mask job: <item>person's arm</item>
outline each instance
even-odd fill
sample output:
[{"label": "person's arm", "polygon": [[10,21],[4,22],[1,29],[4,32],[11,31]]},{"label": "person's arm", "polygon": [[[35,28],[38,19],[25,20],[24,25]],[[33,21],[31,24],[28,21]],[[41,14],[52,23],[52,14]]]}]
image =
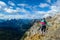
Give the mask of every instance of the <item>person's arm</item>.
[{"label": "person's arm", "polygon": [[50,27],[52,26],[52,24],[47,22],[47,26]]}]

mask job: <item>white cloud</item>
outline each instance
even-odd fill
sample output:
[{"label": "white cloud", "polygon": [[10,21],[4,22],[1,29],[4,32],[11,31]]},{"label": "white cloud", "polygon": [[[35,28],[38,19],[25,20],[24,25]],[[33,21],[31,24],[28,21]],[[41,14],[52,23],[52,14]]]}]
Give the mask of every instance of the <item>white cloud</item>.
[{"label": "white cloud", "polygon": [[50,13],[56,14],[60,12],[60,3],[59,5],[60,1],[60,0],[57,0],[55,3],[50,6],[50,8],[51,10],[47,12]]},{"label": "white cloud", "polygon": [[55,3],[55,4],[57,7],[60,6],[59,2],[60,4],[60,0],[57,0]]},{"label": "white cloud", "polygon": [[13,9],[7,8],[3,9],[6,11],[4,12],[13,13],[17,12],[18,11]]},{"label": "white cloud", "polygon": [[13,9],[13,7],[11,5],[9,8]]},{"label": "white cloud", "polygon": [[58,10],[56,6],[51,6],[51,11],[54,12],[58,12]]},{"label": "white cloud", "polygon": [[38,6],[42,8],[50,6],[50,5],[46,3],[42,3]]},{"label": "white cloud", "polygon": [[8,20],[15,19],[19,19],[23,17],[20,15],[8,15],[0,14],[0,19],[10,19]]},{"label": "white cloud", "polygon": [[26,15],[28,14],[24,15],[8,15],[0,14],[0,19],[6,19],[4,20],[9,19],[7,20],[16,19],[33,19],[37,18],[37,19],[39,18],[35,15]]},{"label": "white cloud", "polygon": [[[30,14],[30,12],[23,8],[16,7],[16,9],[12,9],[14,8],[12,6],[8,7],[8,4],[7,6],[4,2],[0,5],[4,4],[5,5],[3,10],[3,6],[2,8],[2,12],[3,12],[3,11],[8,13],[13,13],[11,16],[10,14],[8,15],[3,13],[0,13],[0,19],[10,19],[8,20],[15,19],[35,19],[41,16],[35,15]],[[16,13],[21,12],[25,13],[25,15],[20,15]],[[21,6],[28,6],[25,4],[18,4]],[[15,13],[18,15],[13,15]],[[6,5],[7,7],[5,7]],[[29,5],[29,7],[30,7],[30,6]],[[32,9],[32,11],[33,11],[33,10]]]},{"label": "white cloud", "polygon": [[22,6],[23,7],[27,6],[27,4],[17,4],[18,6]]},{"label": "white cloud", "polygon": [[0,5],[0,10],[2,8]]},{"label": "white cloud", "polygon": [[47,13],[47,14],[44,15],[43,18],[47,18],[47,17],[51,16],[51,15]]},{"label": "white cloud", "polygon": [[33,18],[38,19],[45,17],[43,16],[48,14],[49,14],[49,13],[42,11],[35,11],[33,17]]},{"label": "white cloud", "polygon": [[[46,12],[44,11],[35,11],[35,15],[38,17],[40,16],[41,17],[45,17],[45,18],[49,16],[54,16],[58,11],[57,7],[55,6],[50,6],[50,9],[52,9]],[[37,16],[37,15],[38,15],[39,16]]]},{"label": "white cloud", "polygon": [[[51,10],[50,10],[46,12],[41,11],[37,11],[37,13],[41,14],[45,14],[44,15],[43,17],[54,16],[56,14],[60,13],[60,3],[59,5],[60,1],[60,0],[57,0],[55,3],[50,6],[49,6]],[[45,5],[41,6],[44,7],[44,6]]]},{"label": "white cloud", "polygon": [[23,8],[17,8],[16,10],[20,12],[28,13],[28,11]]},{"label": "white cloud", "polygon": [[41,11],[34,11],[38,14],[45,14],[47,12]]},{"label": "white cloud", "polygon": [[8,13],[15,13],[22,12],[27,14],[28,13],[30,12],[28,11],[23,8],[16,7],[18,8],[14,9],[10,8],[5,8],[4,11]]},{"label": "white cloud", "polygon": [[52,5],[56,6],[57,9],[60,13],[60,0],[58,0],[55,2],[56,3]]},{"label": "white cloud", "polygon": [[48,3],[51,3],[51,0],[47,0]]},{"label": "white cloud", "polygon": [[7,15],[0,13],[0,19],[7,19],[9,20],[14,19],[23,19],[25,17],[22,15]]},{"label": "white cloud", "polygon": [[2,1],[0,1],[0,11],[2,8],[2,10],[6,7],[7,7],[6,3]]},{"label": "white cloud", "polygon": [[0,2],[1,7],[2,6],[6,6],[5,2],[1,1]]},{"label": "white cloud", "polygon": [[[30,14],[30,12],[28,10],[24,9],[24,7],[29,7],[29,8],[32,8],[32,6],[28,6],[27,4],[18,4],[18,6],[22,6],[23,8],[16,7],[16,9],[13,9],[13,7],[12,6],[15,5],[14,3],[13,5],[8,7],[8,5],[5,4],[4,2],[1,3],[1,1],[0,1],[0,4],[2,6],[4,5],[4,9],[3,9],[3,7],[2,8],[3,10],[4,10],[4,12],[7,12],[7,13],[13,13],[13,14],[16,13],[17,15],[6,15],[4,13],[0,14],[0,19],[9,19],[10,20],[10,19],[40,19],[41,17],[48,17],[50,14],[51,16],[57,13],[56,12],[58,12],[60,9],[59,8],[60,8],[60,6],[59,6],[60,4],[58,4],[58,2],[55,3],[54,5],[51,6],[48,4],[47,3],[41,3],[39,6],[39,7],[44,8],[44,7],[50,7],[51,10],[48,11],[47,12],[44,12],[44,11],[37,11],[37,10],[35,10],[37,6],[38,7],[38,5],[35,6],[34,5],[32,11],[35,11],[33,12],[34,14]],[[22,12],[25,13],[25,15],[19,15],[18,12]],[[56,5],[58,5],[57,7]],[[6,8],[5,6],[7,6]],[[0,8],[1,8],[1,7]],[[34,10],[33,10],[34,9]]]},{"label": "white cloud", "polygon": [[12,6],[16,6],[15,5],[12,1],[9,1],[8,4]]}]

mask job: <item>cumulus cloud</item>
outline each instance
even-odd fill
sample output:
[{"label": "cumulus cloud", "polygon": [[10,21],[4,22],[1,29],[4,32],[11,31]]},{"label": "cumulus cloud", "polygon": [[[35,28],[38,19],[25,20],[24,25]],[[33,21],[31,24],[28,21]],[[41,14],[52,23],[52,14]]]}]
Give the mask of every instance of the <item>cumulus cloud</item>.
[{"label": "cumulus cloud", "polygon": [[2,6],[6,6],[5,2],[0,1],[0,5]]},{"label": "cumulus cloud", "polygon": [[[35,11],[39,14],[43,14],[45,16],[41,16],[43,17],[54,16],[56,14],[60,13],[60,3],[59,5],[60,1],[60,0],[57,0],[55,3],[50,6],[49,6],[51,10],[47,11],[48,12],[40,11]],[[47,6],[48,5],[44,6],[43,3],[41,7],[43,7],[43,8]],[[48,0],[50,1],[52,0]]]},{"label": "cumulus cloud", "polygon": [[51,11],[54,12],[58,12],[58,10],[56,6],[51,6]]},{"label": "cumulus cloud", "polygon": [[59,5],[60,1],[60,0],[57,0],[54,5],[59,6],[60,6],[60,3]]},{"label": "cumulus cloud", "polygon": [[38,6],[42,8],[50,6],[50,5],[46,3],[42,3]]},{"label": "cumulus cloud", "polygon": [[59,13],[60,11],[60,0],[57,0],[53,5],[53,6],[57,6],[56,7]]},{"label": "cumulus cloud", "polygon": [[15,5],[12,1],[9,1],[8,4],[12,6],[16,6]]},{"label": "cumulus cloud", "polygon": [[[45,18],[49,16],[54,16],[56,13],[58,13],[58,10],[56,6],[53,6],[54,5],[50,6],[50,8],[51,10],[48,11],[35,11],[35,14],[37,17],[39,16],[42,17],[42,18],[45,17]],[[39,15],[37,16],[37,15]]]},{"label": "cumulus cloud", "polygon": [[18,12],[16,10],[8,8],[3,9],[5,10],[5,12],[11,13]]},{"label": "cumulus cloud", "polygon": [[[36,18],[40,19],[39,18],[47,17],[47,14],[49,14],[49,13],[42,11],[35,11],[35,14]],[[45,15],[46,15],[46,16],[45,17]],[[48,15],[48,16],[49,16],[50,15]]]},{"label": "cumulus cloud", "polygon": [[26,4],[17,4],[19,6],[23,6],[21,7],[29,6]]},{"label": "cumulus cloud", "polygon": [[[1,1],[0,2],[0,9],[4,9],[7,5],[6,4],[5,2]],[[4,8],[2,8],[2,7],[3,7]]]},{"label": "cumulus cloud", "polygon": [[51,0],[47,0],[48,3],[51,3]]},{"label": "cumulus cloud", "polygon": [[[13,2],[10,3],[12,6],[8,6],[5,2],[1,1],[0,2],[0,8],[2,8],[2,10],[0,9],[2,13],[0,13],[0,19],[17,19],[21,18],[19,19],[23,18],[21,19],[27,18],[31,18],[29,17],[28,16],[28,14],[31,13],[23,8],[16,7],[16,9],[13,9],[13,7],[11,7],[16,4],[11,3]],[[25,13],[25,15],[21,15],[17,12],[21,12]],[[9,15],[5,14],[6,11]],[[13,15],[15,13],[18,15]],[[11,12],[11,16],[10,14]],[[22,7],[22,4],[21,5]],[[3,12],[4,12],[4,13],[3,14]],[[13,13],[13,14],[12,15],[12,13]]]},{"label": "cumulus cloud", "polygon": [[21,12],[25,14],[27,14],[31,13],[23,8],[21,8],[17,7],[16,9],[8,8],[4,8],[4,11],[8,13],[15,14],[13,13],[18,14]]},{"label": "cumulus cloud", "polygon": [[[20,18],[25,19],[37,19],[41,17],[39,14],[32,14],[34,15],[30,14],[31,13],[23,8],[16,7],[16,9],[12,9],[14,8],[12,6],[8,7],[9,6],[7,5],[3,2],[1,3],[5,5],[3,6],[8,6],[6,7],[4,7],[3,11],[4,9],[4,12],[11,13],[15,14],[14,13],[22,12],[26,14],[24,15],[18,15],[20,14],[16,15],[9,15],[3,14],[5,13],[0,14],[0,19],[10,19],[8,20],[13,19],[22,19]],[[19,6],[28,6],[25,4],[19,4]],[[40,13],[42,13],[41,11]],[[31,7],[30,6],[30,8],[31,8]],[[32,9],[32,11],[33,11],[33,10]],[[38,13],[39,13],[39,12],[38,11]]]},{"label": "cumulus cloud", "polygon": [[42,17],[44,18],[51,16],[49,15],[51,14],[47,14]]},{"label": "cumulus cloud", "polygon": [[51,10],[47,12],[51,14],[52,12],[52,14],[56,14],[60,12],[60,3],[59,5],[60,1],[60,0],[57,0],[55,3],[50,6],[50,8]]},{"label": "cumulus cloud", "polygon": [[[15,6],[15,4],[13,2],[10,3],[11,6],[9,6],[7,4],[1,1],[0,1],[0,8],[2,8],[2,12],[6,12],[9,13],[9,15],[3,13],[0,13],[0,19],[9,19],[10,20],[10,19],[38,19],[42,17],[47,17],[51,15],[51,16],[55,14],[60,10],[59,8],[60,8],[60,4],[58,4],[59,2],[58,1],[56,3],[50,6],[49,4],[46,3],[41,3],[40,5],[34,6],[32,7],[32,6],[29,6],[27,4],[18,4],[18,6],[22,6],[22,8],[16,6],[16,8],[15,9],[13,9],[13,6]],[[51,10],[48,11],[46,12],[45,11],[39,11],[34,9],[36,9],[36,7],[38,7],[38,6],[42,8],[44,8],[44,7],[50,7]],[[25,9],[24,9],[24,7],[29,7],[32,10],[32,14],[30,13],[31,12]],[[19,12],[23,12],[24,13],[24,15],[20,15]],[[17,15],[15,15],[16,13]],[[57,6],[59,6],[57,7]],[[32,9],[32,8],[34,8]],[[35,13],[33,14],[33,13]],[[15,14],[14,14],[15,13]],[[10,15],[11,14],[11,15]],[[14,14],[14,15],[13,14]]]}]

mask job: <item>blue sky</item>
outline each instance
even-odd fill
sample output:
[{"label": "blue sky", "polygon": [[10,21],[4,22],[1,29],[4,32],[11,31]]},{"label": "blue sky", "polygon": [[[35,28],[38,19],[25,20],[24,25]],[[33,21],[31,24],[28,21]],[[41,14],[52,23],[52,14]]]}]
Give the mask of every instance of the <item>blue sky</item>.
[{"label": "blue sky", "polygon": [[[0,19],[37,19],[42,17],[46,17],[50,15],[55,14],[58,12],[59,12],[60,5],[59,4],[60,0],[0,0]],[[58,7],[57,8],[57,6],[58,6]]]}]

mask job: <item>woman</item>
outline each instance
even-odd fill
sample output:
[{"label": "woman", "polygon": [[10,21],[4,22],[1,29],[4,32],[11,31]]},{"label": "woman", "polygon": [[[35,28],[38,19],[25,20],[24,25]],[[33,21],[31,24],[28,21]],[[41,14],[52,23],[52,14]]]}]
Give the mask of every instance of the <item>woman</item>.
[{"label": "woman", "polygon": [[47,22],[46,22],[45,18],[43,18],[40,23],[41,25],[41,29],[42,35],[45,35],[46,27]]}]

